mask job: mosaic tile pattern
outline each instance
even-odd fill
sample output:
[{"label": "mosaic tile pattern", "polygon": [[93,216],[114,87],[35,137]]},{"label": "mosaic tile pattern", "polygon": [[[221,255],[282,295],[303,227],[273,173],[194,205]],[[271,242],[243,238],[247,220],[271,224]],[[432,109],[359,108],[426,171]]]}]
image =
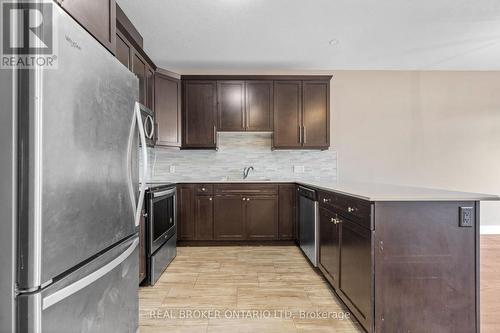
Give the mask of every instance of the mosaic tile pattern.
[{"label": "mosaic tile pattern", "polygon": [[[153,148],[149,150],[149,157],[150,167],[148,181],[188,181],[192,180],[219,181],[227,177],[231,180],[237,180],[242,178],[242,169],[247,166],[253,166],[255,170],[251,172],[248,178],[258,180],[266,177],[275,180],[303,179],[314,180],[326,180],[333,181],[337,179],[337,156],[335,151],[331,150],[322,151],[308,150],[304,151],[294,150],[271,150],[272,133],[249,133],[219,132],[218,137],[219,151],[207,150],[183,150],[164,148]],[[293,166],[304,166],[304,173],[294,173]],[[170,166],[175,166],[175,173],[170,173]]]}]

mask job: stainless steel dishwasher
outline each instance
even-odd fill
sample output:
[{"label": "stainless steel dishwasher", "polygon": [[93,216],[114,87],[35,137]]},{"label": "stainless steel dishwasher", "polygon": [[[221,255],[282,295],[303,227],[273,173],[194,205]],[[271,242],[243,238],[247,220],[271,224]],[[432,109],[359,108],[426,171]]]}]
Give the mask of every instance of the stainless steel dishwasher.
[{"label": "stainless steel dishwasher", "polygon": [[319,227],[317,194],[315,190],[300,186],[298,188],[299,212],[299,246],[315,268],[318,264],[319,246]]}]

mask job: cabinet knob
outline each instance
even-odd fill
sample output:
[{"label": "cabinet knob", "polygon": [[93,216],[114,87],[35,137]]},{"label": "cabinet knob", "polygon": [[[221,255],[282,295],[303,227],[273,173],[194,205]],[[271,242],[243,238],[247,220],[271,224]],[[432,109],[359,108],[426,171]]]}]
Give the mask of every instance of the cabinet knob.
[{"label": "cabinet knob", "polygon": [[323,202],[326,203],[331,201],[331,199],[327,198],[323,198]]},{"label": "cabinet knob", "polygon": [[356,208],[350,207],[348,207],[348,212],[355,212],[356,210]]},{"label": "cabinet knob", "polygon": [[212,197],[211,198],[210,196],[209,201],[212,201]]},{"label": "cabinet knob", "polygon": [[248,201],[250,201],[250,198],[245,199]]},{"label": "cabinet knob", "polygon": [[206,191],[206,188],[202,187],[204,188],[201,188],[202,191]]}]

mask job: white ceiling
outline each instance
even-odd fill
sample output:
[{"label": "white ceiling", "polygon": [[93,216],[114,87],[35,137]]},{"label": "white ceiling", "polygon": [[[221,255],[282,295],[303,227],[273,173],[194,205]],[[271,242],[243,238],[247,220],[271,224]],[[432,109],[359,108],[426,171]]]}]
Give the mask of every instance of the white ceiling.
[{"label": "white ceiling", "polygon": [[157,65],[180,73],[207,70],[326,70],[349,69],[446,70],[500,70],[500,0],[140,0],[118,0],[119,4],[143,36],[146,51]]}]

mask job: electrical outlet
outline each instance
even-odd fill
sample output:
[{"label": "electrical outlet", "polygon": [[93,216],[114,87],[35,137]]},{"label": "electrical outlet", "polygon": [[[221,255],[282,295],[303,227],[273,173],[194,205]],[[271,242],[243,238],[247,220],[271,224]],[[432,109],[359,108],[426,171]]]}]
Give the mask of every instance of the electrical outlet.
[{"label": "electrical outlet", "polygon": [[462,227],[472,227],[473,225],[474,218],[473,213],[473,207],[460,207],[460,217],[459,226]]},{"label": "electrical outlet", "polygon": [[175,173],[175,166],[173,165],[171,165],[169,169],[170,174],[171,173]]},{"label": "electrical outlet", "polygon": [[294,173],[304,173],[305,171],[305,170],[304,166],[294,166],[293,169]]}]

